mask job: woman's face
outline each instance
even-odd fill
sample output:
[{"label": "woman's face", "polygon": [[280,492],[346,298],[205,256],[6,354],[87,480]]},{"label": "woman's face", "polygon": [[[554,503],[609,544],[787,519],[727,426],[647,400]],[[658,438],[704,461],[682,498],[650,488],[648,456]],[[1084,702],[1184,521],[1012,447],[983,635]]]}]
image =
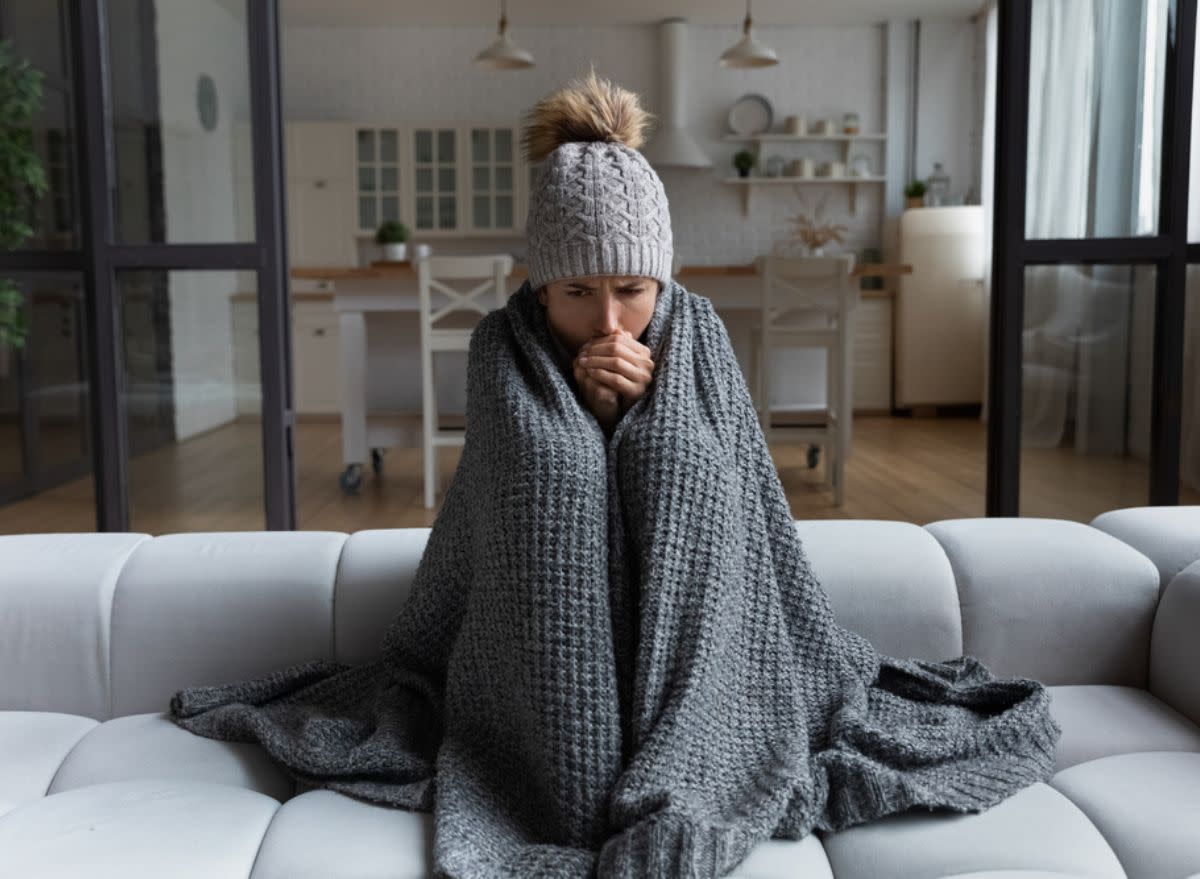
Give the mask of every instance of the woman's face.
[{"label": "woman's face", "polygon": [[584,342],[626,330],[634,339],[638,339],[647,327],[653,314],[660,283],[655,278],[636,276],[593,275],[562,279],[550,282],[538,290],[539,301],[547,308],[548,322],[573,359]]}]

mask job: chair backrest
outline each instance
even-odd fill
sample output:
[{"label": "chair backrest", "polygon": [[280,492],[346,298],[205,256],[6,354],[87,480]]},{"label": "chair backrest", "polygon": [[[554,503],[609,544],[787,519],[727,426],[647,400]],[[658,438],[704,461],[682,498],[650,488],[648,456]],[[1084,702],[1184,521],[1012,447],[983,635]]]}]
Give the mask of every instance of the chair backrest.
[{"label": "chair backrest", "polygon": [[[513,257],[506,254],[484,254],[465,256],[424,256],[417,260],[421,326],[422,333],[432,330],[467,328],[478,322],[479,317],[504,306],[508,297],[508,278],[512,271],[514,262]],[[480,280],[468,290],[462,291],[445,283],[446,280]],[[434,290],[441,294],[442,303],[434,307]],[[490,288],[494,298],[490,301],[484,299]],[[472,320],[464,320],[464,313]]]},{"label": "chair backrest", "polygon": [[763,326],[777,323],[783,319],[803,313],[824,312],[832,319],[837,319],[845,307],[853,307],[853,297],[847,295],[853,288],[850,274],[854,266],[854,254],[818,257],[784,256],[772,254],[758,257],[756,267],[762,279],[761,302]]}]

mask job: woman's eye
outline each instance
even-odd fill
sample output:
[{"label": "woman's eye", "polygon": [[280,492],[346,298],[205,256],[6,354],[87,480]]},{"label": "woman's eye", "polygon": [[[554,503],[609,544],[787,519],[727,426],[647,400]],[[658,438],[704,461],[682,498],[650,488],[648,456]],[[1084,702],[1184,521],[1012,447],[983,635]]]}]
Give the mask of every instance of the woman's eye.
[{"label": "woman's eye", "polygon": [[[645,288],[638,288],[634,289],[624,289],[617,292],[633,295],[639,295],[645,291]],[[567,291],[568,296],[576,297],[585,295],[592,291],[586,291],[574,289],[571,289]]]}]

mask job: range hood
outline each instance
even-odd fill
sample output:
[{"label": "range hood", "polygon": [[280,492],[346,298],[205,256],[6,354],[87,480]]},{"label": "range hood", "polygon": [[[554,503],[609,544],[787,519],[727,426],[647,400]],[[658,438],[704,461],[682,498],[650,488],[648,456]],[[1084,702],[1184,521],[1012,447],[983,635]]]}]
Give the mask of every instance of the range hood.
[{"label": "range hood", "polygon": [[650,141],[641,151],[650,164],[657,167],[682,167],[703,168],[712,167],[712,161],[693,139],[685,127],[686,90],[687,80],[685,66],[687,27],[685,19],[677,16],[662,20],[659,25],[660,84],[663,108]]}]

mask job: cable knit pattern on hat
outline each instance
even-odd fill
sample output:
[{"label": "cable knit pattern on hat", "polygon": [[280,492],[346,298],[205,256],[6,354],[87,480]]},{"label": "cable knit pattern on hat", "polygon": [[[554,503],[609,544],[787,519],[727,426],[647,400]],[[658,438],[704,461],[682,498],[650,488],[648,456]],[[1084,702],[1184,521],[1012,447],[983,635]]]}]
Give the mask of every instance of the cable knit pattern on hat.
[{"label": "cable knit pattern on hat", "polygon": [[569,277],[604,274],[654,277],[665,285],[671,278],[673,243],[667,196],[660,180],[641,154],[619,143],[567,143],[556,149],[535,174],[527,223],[529,281],[535,289],[551,281]]},{"label": "cable knit pattern on hat", "polygon": [[570,277],[607,274],[653,277],[665,286],[671,279],[673,242],[668,200],[663,183],[636,146],[642,144],[642,129],[650,115],[641,110],[634,95],[594,76],[547,96],[528,114],[529,124],[524,134],[527,159],[542,162],[535,172],[526,224],[530,284],[536,289],[551,281]]}]

